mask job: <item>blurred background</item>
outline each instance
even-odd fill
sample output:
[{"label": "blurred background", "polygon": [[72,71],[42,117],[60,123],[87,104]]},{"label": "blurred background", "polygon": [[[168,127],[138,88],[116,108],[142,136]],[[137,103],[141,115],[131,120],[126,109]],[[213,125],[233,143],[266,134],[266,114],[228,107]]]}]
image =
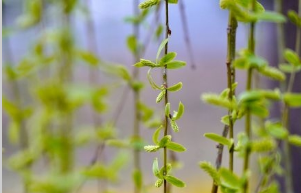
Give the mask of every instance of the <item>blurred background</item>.
[{"label": "blurred background", "polygon": [[[204,138],[203,133],[208,132],[221,133],[223,128],[220,118],[227,112],[205,104],[200,99],[200,95],[205,92],[221,92],[227,85],[225,60],[226,56],[226,32],[228,16],[228,12],[219,8],[219,1],[201,1],[185,0],[184,2],[192,54],[186,44],[180,10],[178,5],[170,5],[170,26],[172,33],[169,43],[169,50],[177,53],[177,59],[187,61],[187,65],[184,69],[167,72],[170,85],[182,80],[184,86],[180,92],[170,94],[170,101],[174,109],[180,100],[185,106],[185,114],[179,122],[180,132],[174,135],[173,139],[187,148],[186,152],[177,154],[177,157],[183,167],[175,171],[175,176],[179,176],[188,186],[184,189],[174,188],[174,192],[209,192],[212,181],[198,166],[198,162],[206,160],[214,164],[216,155],[216,144]],[[91,50],[100,60],[108,63],[124,65],[132,73],[135,60],[132,54],[127,47],[126,38],[133,33],[133,27],[131,23],[125,21],[125,18],[134,14],[133,0],[78,0],[68,19],[68,23],[75,47],[84,50]],[[15,0],[7,0],[2,3],[3,28],[2,59],[3,66],[8,65],[16,66],[29,57],[35,45],[47,31],[53,31],[59,29],[63,19],[57,7],[51,5],[54,1],[43,1],[43,17],[39,23],[25,29],[20,27],[20,21],[26,9],[27,1]],[[125,84],[104,72],[99,68],[94,68],[92,73],[95,78],[92,85],[111,85],[110,94],[104,99],[108,104],[107,110],[99,115],[103,122],[111,119],[120,113],[116,126],[119,139],[131,138],[134,117],[133,93],[127,90]],[[268,60],[272,66],[277,66],[277,46],[275,24],[259,23],[256,30],[257,42],[257,53]],[[36,100],[32,93],[37,83],[45,82],[48,77],[48,71],[41,70],[36,78],[28,81],[18,80],[18,87],[21,104],[25,106],[35,105]],[[110,188],[119,192],[132,192],[133,186],[131,182],[132,160],[131,150],[124,149],[129,159],[128,164],[121,170],[119,181],[113,184],[109,183]],[[141,68],[140,73],[140,80],[146,83],[141,95],[141,100],[150,107],[155,109],[155,113],[158,118],[163,115],[161,103],[157,104],[155,100],[158,93],[150,88],[146,77],[147,69]],[[2,191],[6,193],[17,193],[22,192],[22,180],[20,175],[3,165],[3,184]],[[90,85],[91,72],[90,66],[79,60],[73,60],[71,78],[74,83],[85,85]],[[75,131],[79,132],[94,120],[89,105],[84,105],[76,110],[72,123]],[[98,144],[90,143],[85,146],[76,149],[74,164],[77,168],[89,165]],[[2,145],[5,150],[3,157],[4,165],[8,158],[19,150],[19,146],[10,144],[8,134],[10,118],[3,112],[2,134],[3,141]],[[162,156],[158,153],[148,153],[142,152],[142,166],[144,174],[144,182],[151,185],[155,179],[151,170],[153,159]],[[155,9],[148,16],[144,25],[140,26],[140,38],[142,42],[147,38],[150,31],[154,31],[156,26],[151,25],[155,17]],[[16,96],[13,83],[3,73],[3,81],[2,90],[6,98],[14,100]],[[237,33],[237,50],[246,47],[248,26],[240,24]],[[154,60],[160,42],[152,36],[143,58]],[[293,149],[294,154],[293,165],[295,179],[300,179],[300,167],[301,155],[300,149]],[[301,134],[300,110],[293,110],[292,115],[292,132]],[[294,47],[294,28],[288,23],[285,27],[287,39],[287,47]],[[79,192],[96,192],[98,184],[96,180],[88,180]],[[245,88],[245,72],[237,71],[237,78],[238,85],[237,94]],[[103,150],[104,161],[108,163],[118,150],[108,147]],[[141,135],[150,144],[153,131],[142,126]],[[33,169],[36,174],[43,174],[47,171],[42,160]],[[285,2],[285,12],[289,9],[296,9],[297,1]],[[276,83],[264,80],[263,84],[265,88],[272,88],[278,86]],[[295,92],[301,92],[300,74],[297,75]],[[243,130],[243,119],[234,126],[237,133]],[[161,75],[160,71],[154,71],[153,76],[157,83],[161,81]],[[241,160],[235,158],[235,170],[240,174]],[[256,163],[253,162],[252,173],[254,179],[258,179]],[[269,9],[273,9],[273,1],[261,1]],[[301,192],[300,183],[294,182],[295,192]],[[228,154],[224,152],[223,165],[227,165]],[[275,111],[270,114],[275,119],[279,116],[279,112]],[[162,10],[159,19],[164,24],[165,19]],[[150,192],[160,192],[154,187]],[[49,67],[51,73],[56,71]],[[197,68],[192,68],[193,63]],[[120,109],[120,103],[124,104]]]}]

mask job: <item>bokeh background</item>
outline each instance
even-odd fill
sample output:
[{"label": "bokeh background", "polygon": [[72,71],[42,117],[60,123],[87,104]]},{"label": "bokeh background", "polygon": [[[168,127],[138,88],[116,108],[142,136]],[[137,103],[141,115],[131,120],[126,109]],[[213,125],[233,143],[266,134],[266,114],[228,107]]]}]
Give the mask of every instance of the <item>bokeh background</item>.
[{"label": "bokeh background", "polygon": [[[193,62],[196,66],[195,70],[190,67],[192,63],[184,37],[183,24],[181,20],[179,6],[170,4],[170,25],[172,33],[169,43],[169,50],[178,53],[177,59],[187,61],[187,66],[181,70],[169,72],[168,77],[170,84],[182,81],[184,86],[181,91],[170,95],[170,104],[176,104],[181,100],[185,106],[185,115],[178,123],[182,131],[174,135],[174,140],[186,146],[188,151],[176,155],[182,163],[183,167],[175,172],[175,176],[180,176],[187,183],[187,188],[183,189],[175,188],[174,192],[209,192],[211,185],[211,179],[199,168],[197,162],[205,160],[214,163],[216,155],[216,144],[204,138],[203,133],[208,132],[221,133],[223,126],[219,119],[227,112],[205,104],[200,99],[200,95],[205,92],[221,92],[226,86],[226,32],[228,16],[228,12],[220,9],[218,0],[208,1],[184,0],[189,32],[192,48]],[[90,10],[96,35],[97,55],[104,61],[125,65],[128,69],[133,70],[134,58],[127,48],[126,41],[127,36],[133,33],[133,28],[130,24],[125,22],[125,17],[133,15],[133,0],[82,0],[78,3],[87,5]],[[61,18],[52,10],[48,10],[41,24],[27,30],[20,30],[3,39],[2,63],[9,62],[14,66],[26,55],[36,39],[43,31],[55,25]],[[117,123],[118,133],[121,138],[130,137],[133,125],[133,97],[131,92],[124,95],[124,86],[112,92],[107,99],[109,110],[101,118],[105,120],[113,116],[116,109],[121,100],[125,103]],[[256,29],[257,43],[257,53],[268,60],[274,67],[277,63],[276,37],[275,24],[260,23]],[[72,34],[75,38],[75,45],[88,50],[88,43],[91,32],[87,29],[87,20],[82,10],[78,9],[72,14],[71,21]],[[16,25],[16,20],[24,11],[23,0],[8,0],[2,5],[3,27],[12,27]],[[3,166],[3,193],[18,193],[23,191],[20,176]],[[157,110],[158,116],[162,115],[162,104],[156,104],[155,99],[158,93],[150,88],[146,79],[146,70],[141,68],[140,79],[147,85],[142,94],[142,100],[147,104]],[[120,192],[132,192],[131,175],[132,166],[130,161],[127,167],[121,172],[120,181],[111,187]],[[78,149],[76,153],[76,165],[81,166],[88,165],[93,155],[95,148],[95,143],[86,147]],[[145,182],[151,184],[155,179],[152,174],[151,169],[153,158],[161,155],[142,152],[142,167],[145,174]],[[10,144],[7,137],[7,128],[9,119],[4,112],[2,117],[3,145],[5,149],[3,160],[16,152],[17,147]],[[89,69],[78,62],[74,66],[73,79],[77,82],[87,83],[89,78]],[[82,107],[76,115],[74,126],[87,124],[92,120],[89,108]],[[247,26],[239,24],[237,35],[237,50],[247,46]],[[154,59],[159,42],[152,39],[143,58]],[[294,123],[293,133],[301,132],[300,110],[292,112]],[[301,173],[300,165],[301,165],[300,149],[294,149],[295,155],[293,168],[295,172]],[[95,72],[98,77],[98,84],[104,84],[112,82],[112,77],[108,76],[99,70]],[[237,74],[238,93],[244,89],[245,81],[245,73],[240,70]],[[294,30],[289,23],[286,27],[288,47],[293,47]],[[96,192],[97,182],[92,180],[86,183],[81,192]],[[13,97],[10,84],[3,80],[2,90],[6,96]],[[153,130],[142,128],[142,135],[150,143]],[[146,37],[152,26],[140,27],[142,40]],[[104,153],[109,161],[116,150],[107,148]],[[235,132],[243,131],[243,120],[236,123]],[[290,0],[285,7],[291,9],[296,9],[296,2]],[[256,165],[253,161],[252,171],[254,179],[258,179]],[[240,172],[241,160],[235,159],[235,171]],[[300,73],[296,81],[296,91],[301,91]],[[273,1],[263,1],[267,9],[273,9]],[[264,81],[264,87],[274,88],[276,84],[272,82]],[[26,104],[31,98],[25,94],[21,101]],[[42,164],[35,168],[36,173],[43,173]],[[160,71],[154,73],[156,81],[160,82]],[[295,181],[296,192],[301,192],[300,185]],[[30,84],[20,90],[25,93],[30,89]],[[151,14],[147,20],[150,24],[155,16]],[[227,165],[227,154],[225,154],[223,165]],[[273,112],[271,116],[277,117],[279,112]],[[131,151],[128,151],[129,158],[132,158]],[[163,13],[160,20],[164,22]],[[151,192],[159,191],[154,188]]]}]

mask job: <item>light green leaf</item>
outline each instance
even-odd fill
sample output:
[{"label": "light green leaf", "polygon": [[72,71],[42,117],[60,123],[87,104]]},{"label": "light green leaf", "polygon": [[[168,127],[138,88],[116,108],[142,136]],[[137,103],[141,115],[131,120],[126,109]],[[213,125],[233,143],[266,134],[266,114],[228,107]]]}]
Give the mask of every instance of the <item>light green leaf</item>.
[{"label": "light green leaf", "polygon": [[270,78],[273,79],[280,81],[284,81],[285,79],[285,74],[281,72],[281,71],[276,68],[268,66],[267,66],[263,68],[261,68],[258,70],[261,74],[265,75],[265,76]]},{"label": "light green leaf", "polygon": [[231,188],[237,190],[239,189],[241,184],[240,185],[240,180],[238,176],[237,176],[232,172],[229,170],[225,168],[220,168],[219,171],[220,176],[222,180],[220,181],[222,181],[222,185],[227,186],[225,187]]},{"label": "light green leaf", "polygon": [[168,143],[170,143],[172,137],[170,136],[172,135],[168,135],[164,136],[160,141],[159,144],[160,148],[164,148]]},{"label": "light green leaf", "polygon": [[231,109],[235,108],[235,104],[227,99],[215,94],[210,93],[206,93],[202,95],[201,98],[204,102],[214,105],[226,108]]},{"label": "light green leaf", "polygon": [[177,187],[181,187],[181,188],[186,186],[184,182],[179,179],[175,177],[170,175],[166,175],[165,177],[164,175],[164,179],[171,184]]},{"label": "light green leaf", "polygon": [[279,67],[280,70],[286,73],[288,73],[299,72],[301,69],[301,65],[299,66],[294,66],[290,64],[280,64]]},{"label": "light green leaf", "polygon": [[138,45],[136,37],[133,35],[129,36],[127,38],[127,45],[130,51],[134,54],[138,53],[137,52],[137,47]]},{"label": "light green leaf", "polygon": [[174,120],[170,120],[170,123],[172,128],[174,132],[179,132],[179,128],[177,124]]},{"label": "light green leaf", "polygon": [[298,12],[297,14],[294,10],[289,10],[288,13],[288,17],[291,22],[298,27],[301,27],[301,17],[298,16]]},{"label": "light green leaf", "polygon": [[161,1],[159,0],[147,0],[139,4],[139,8],[142,9],[146,9],[156,5]]},{"label": "light green leaf", "polygon": [[297,93],[285,93],[284,96],[284,100],[285,102],[288,106],[298,108],[296,107],[301,107],[301,94]]},{"label": "light green leaf", "polygon": [[230,140],[224,137],[214,133],[205,133],[204,136],[216,142],[227,146],[231,146],[232,144]]},{"label": "light green leaf", "polygon": [[286,22],[286,18],[281,14],[277,13],[278,12],[264,11],[266,12],[257,13],[255,14],[255,18],[262,21],[273,22],[278,23],[282,23]]},{"label": "light green leaf", "polygon": [[218,173],[214,166],[210,165],[212,164],[208,162],[200,162],[199,165],[203,170],[209,174],[214,181],[215,184],[219,185],[221,182],[220,183],[220,178]]},{"label": "light green leaf", "polygon": [[290,135],[288,138],[289,143],[293,145],[301,147],[301,136],[297,135]]},{"label": "light green leaf", "polygon": [[174,92],[181,90],[182,86],[182,82],[180,82],[166,89],[169,91]]},{"label": "light green leaf", "polygon": [[168,3],[175,4],[179,3],[178,2],[178,0],[168,0]]},{"label": "light green leaf", "polygon": [[164,181],[163,179],[157,179],[155,183],[155,187],[157,187],[157,188],[161,187]]},{"label": "light green leaf", "polygon": [[158,49],[156,57],[156,61],[157,61],[160,55],[162,50],[165,46],[167,43],[169,39],[167,38],[163,40],[160,45]]},{"label": "light green leaf", "polygon": [[156,64],[149,60],[141,59],[139,60],[141,61],[133,65],[136,67],[145,67],[145,66],[153,68],[156,67],[158,67]]},{"label": "light green leaf", "polygon": [[165,116],[168,117],[170,116],[170,103],[167,103],[165,107]]},{"label": "light green leaf", "polygon": [[159,178],[162,179],[162,176],[160,176],[160,172],[158,163],[158,159],[156,157],[155,160],[153,162],[152,170],[154,175]]},{"label": "light green leaf", "polygon": [[252,151],[260,153],[264,152],[268,152],[274,150],[276,148],[276,144],[275,141],[270,138],[264,138],[266,139],[257,140],[253,140],[251,143],[251,147]]},{"label": "light green leaf", "polygon": [[284,58],[291,64],[295,66],[300,66],[301,64],[300,60],[297,53],[290,49],[285,49],[284,54]]},{"label": "light green leaf", "polygon": [[173,116],[172,120],[174,121],[180,119],[184,113],[184,104],[183,106],[182,102],[179,102],[178,110]]},{"label": "light green leaf", "polygon": [[94,66],[98,65],[100,61],[99,60],[93,53],[87,51],[79,50],[78,50],[76,54],[84,61],[89,64],[93,66]]},{"label": "light green leaf", "polygon": [[278,123],[273,123],[269,121],[268,120],[265,124],[265,126],[269,134],[274,137],[280,139],[285,139],[287,138],[289,133],[288,132],[285,128],[282,127],[282,124]]},{"label": "light green leaf", "polygon": [[186,151],[186,148],[180,144],[173,142],[169,142],[166,146],[167,148],[173,151],[178,152],[182,152]]},{"label": "light green leaf", "polygon": [[169,52],[171,53],[168,53],[161,58],[159,62],[159,65],[162,66],[163,66],[167,63],[171,61],[176,57],[177,53],[173,52]]},{"label": "light green leaf", "polygon": [[153,139],[152,137],[154,144],[158,145],[159,144],[159,140],[158,140],[160,133],[160,132],[163,127],[162,125],[157,129],[156,130],[153,135]]},{"label": "light green leaf", "polygon": [[147,78],[152,88],[156,90],[162,90],[161,87],[160,87],[154,82],[150,72],[151,72],[151,67],[148,71],[147,76]]},{"label": "light green leaf", "polygon": [[166,63],[166,68],[169,69],[176,69],[181,68],[185,66],[186,66],[186,62],[182,61],[177,61],[176,60]]},{"label": "light green leaf", "polygon": [[143,183],[143,181],[141,171],[136,169],[137,170],[134,170],[132,175],[135,187],[139,190],[141,190]]},{"label": "light green leaf", "polygon": [[164,97],[166,93],[166,90],[162,90],[159,94],[156,99],[156,103],[162,102],[161,101]]},{"label": "light green leaf", "polygon": [[155,152],[159,150],[160,148],[160,146],[156,145],[146,145],[148,146],[144,146],[144,150],[147,152]]}]

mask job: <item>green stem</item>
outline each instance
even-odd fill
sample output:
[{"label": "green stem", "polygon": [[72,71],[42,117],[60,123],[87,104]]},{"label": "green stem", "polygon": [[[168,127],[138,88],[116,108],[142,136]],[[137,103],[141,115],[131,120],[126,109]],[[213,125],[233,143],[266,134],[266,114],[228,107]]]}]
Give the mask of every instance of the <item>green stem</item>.
[{"label": "green stem", "polygon": [[[163,84],[165,88],[166,93],[165,96],[164,101],[165,107],[168,102],[169,102],[168,97],[168,91],[166,88],[168,88],[167,75],[167,67],[165,66],[163,70]],[[168,0],[165,0],[165,10],[166,18],[165,16],[166,22],[166,31],[165,38],[168,38],[170,32],[169,25],[169,17],[168,4]],[[167,149],[168,148],[164,147],[164,175],[166,175],[167,171],[166,172],[167,164]],[[168,122],[169,118],[166,114],[165,117],[165,121],[164,136],[168,135]],[[167,182],[164,178],[164,193],[167,193]],[[168,41],[165,46],[165,49],[164,54],[166,55],[168,52]]]}]

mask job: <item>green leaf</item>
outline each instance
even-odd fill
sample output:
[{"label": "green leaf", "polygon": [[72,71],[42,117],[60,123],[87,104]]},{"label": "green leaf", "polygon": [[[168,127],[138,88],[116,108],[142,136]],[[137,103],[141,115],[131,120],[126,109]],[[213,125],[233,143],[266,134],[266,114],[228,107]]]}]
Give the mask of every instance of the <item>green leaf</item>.
[{"label": "green leaf", "polygon": [[159,145],[159,140],[158,140],[160,133],[161,129],[163,129],[163,128],[162,124],[158,129],[157,128],[153,135],[153,139],[152,137],[154,144]]},{"label": "green leaf", "polygon": [[169,69],[176,69],[181,68],[185,66],[186,66],[186,62],[182,61],[177,61],[176,60],[166,63],[166,68]]},{"label": "green leaf", "polygon": [[221,122],[225,125],[229,125],[229,115],[226,115],[221,118]]},{"label": "green leaf", "polygon": [[129,146],[129,145],[128,141],[121,140],[117,139],[110,139],[106,140],[106,145],[119,148],[128,148]]},{"label": "green leaf", "polygon": [[162,50],[165,46],[167,43],[169,39],[167,38],[163,40],[160,45],[158,49],[156,57],[156,61],[157,61],[160,55]]},{"label": "green leaf", "polygon": [[252,152],[259,152],[257,153],[268,152],[274,150],[276,148],[276,144],[275,141],[270,138],[264,138],[266,139],[257,140],[253,140],[251,143],[251,148]]},{"label": "green leaf", "polygon": [[173,121],[180,119],[184,113],[184,106],[181,101],[180,103],[179,101],[178,111],[175,113],[174,114],[172,118]]},{"label": "green leaf", "polygon": [[173,151],[178,152],[182,152],[186,151],[186,148],[180,144],[173,142],[169,142],[166,146],[167,148]]},{"label": "green leaf", "polygon": [[156,157],[155,160],[153,162],[152,170],[154,175],[159,178],[162,179],[162,176],[160,176],[160,172],[158,163],[158,159]]},{"label": "green leaf", "polygon": [[217,171],[214,166],[210,165],[212,164],[208,162],[200,162],[199,165],[203,170],[209,174],[214,181],[215,184],[218,185],[221,183],[219,175]]},{"label": "green leaf", "polygon": [[288,138],[289,143],[293,145],[301,147],[301,136],[297,135],[290,135]]},{"label": "green leaf", "polygon": [[77,54],[82,60],[91,65],[94,66],[98,65],[100,61],[99,60],[93,53],[87,51],[79,50],[78,49]]},{"label": "green leaf", "polygon": [[235,106],[233,102],[232,102],[227,99],[215,94],[210,93],[206,93],[202,95],[201,98],[204,102],[214,105],[230,109],[233,109]]},{"label": "green leaf", "polygon": [[289,10],[288,13],[288,17],[291,22],[298,27],[301,27],[301,17],[298,16],[298,12],[297,14],[294,10]]},{"label": "green leaf", "polygon": [[285,79],[285,74],[281,72],[281,71],[276,68],[268,66],[265,67],[258,70],[258,71],[265,76],[270,78],[273,79],[280,81],[284,81]]},{"label": "green leaf", "polygon": [[282,23],[286,22],[286,18],[281,14],[277,13],[278,12],[264,11],[266,12],[257,13],[255,14],[255,18],[262,21],[273,22],[278,23]]},{"label": "green leaf", "polygon": [[161,167],[160,171],[160,175],[163,176],[164,176],[164,172],[166,176],[167,175],[170,173],[170,172],[172,168],[172,166],[169,162],[166,166],[166,174],[165,171],[165,167],[163,167],[165,166]]},{"label": "green leaf", "polygon": [[158,145],[161,147],[159,148],[163,148],[169,143],[170,143],[172,137],[170,136],[172,135],[167,135],[163,137],[160,141]]},{"label": "green leaf", "polygon": [[301,107],[301,94],[297,93],[285,93],[284,96],[284,100],[287,105],[291,107]]},{"label": "green leaf", "polygon": [[282,127],[282,124],[278,123],[273,123],[269,121],[268,120],[265,124],[265,126],[269,134],[274,137],[278,139],[285,139],[287,138],[289,133],[288,132],[285,128]]},{"label": "green leaf", "polygon": [[248,107],[251,113],[259,117],[264,118],[268,116],[269,114],[269,112],[267,108],[260,103],[253,103],[249,105],[248,106]]},{"label": "green leaf", "polygon": [[148,146],[144,146],[144,150],[147,152],[155,152],[159,150],[160,148],[160,146],[156,145],[146,145]]},{"label": "green leaf", "polygon": [[143,182],[142,175],[140,170],[134,169],[136,170],[134,170],[132,175],[135,187],[139,190],[141,190]]},{"label": "green leaf", "polygon": [[152,88],[156,90],[162,90],[161,87],[160,87],[154,82],[152,77],[150,73],[151,71],[151,67],[148,71],[147,76],[147,78]]},{"label": "green leaf", "polygon": [[220,178],[222,179],[221,182],[222,180],[222,185],[227,186],[225,187],[231,188],[237,190],[240,188],[240,181],[239,177],[234,174],[234,173],[229,170],[225,168],[220,168],[219,170]]},{"label": "green leaf", "polygon": [[166,94],[166,90],[162,90],[159,94],[156,99],[156,103],[162,102],[161,101],[165,95]]},{"label": "green leaf", "polygon": [[279,67],[280,70],[286,73],[288,73],[299,72],[301,69],[301,65],[299,66],[294,66],[290,64],[280,64]]},{"label": "green leaf", "polygon": [[277,101],[281,99],[281,94],[279,89],[274,89],[276,90],[262,90],[260,91],[262,94],[264,98],[272,100],[277,100]]},{"label": "green leaf", "polygon": [[177,53],[173,52],[169,52],[171,53],[168,53],[160,59],[159,64],[161,66],[163,66],[167,63],[171,61],[176,57]]},{"label": "green leaf", "polygon": [[263,97],[262,93],[259,91],[254,90],[252,91],[246,91],[240,94],[239,97],[240,103],[247,102],[247,103],[256,101],[260,101]]},{"label": "green leaf", "polygon": [[230,140],[224,137],[214,133],[205,133],[204,136],[216,142],[227,146],[231,146],[232,144]]},{"label": "green leaf", "polygon": [[182,82],[180,82],[166,89],[169,91],[174,92],[181,90],[182,86]]},{"label": "green leaf", "polygon": [[167,103],[165,107],[165,116],[168,117],[170,116],[170,103]]},{"label": "green leaf", "polygon": [[155,183],[155,187],[157,187],[157,188],[161,187],[164,181],[163,179],[157,179]]},{"label": "green leaf", "polygon": [[179,179],[175,177],[170,175],[166,175],[165,177],[164,175],[164,179],[171,184],[177,187],[181,187],[181,188],[186,186],[184,182]]},{"label": "green leaf", "polygon": [[297,53],[290,49],[285,49],[284,54],[284,58],[291,64],[295,66],[300,66],[301,64]]},{"label": "green leaf", "polygon": [[156,5],[161,1],[159,0],[147,0],[139,4],[139,8],[142,9],[146,9]]},{"label": "green leaf", "polygon": [[134,54],[138,53],[137,52],[137,49],[138,45],[136,37],[133,35],[129,36],[128,35],[127,41],[127,45],[130,51]]},{"label": "green leaf", "polygon": [[172,128],[174,132],[179,132],[179,128],[177,124],[174,120],[170,120],[170,123]]}]

